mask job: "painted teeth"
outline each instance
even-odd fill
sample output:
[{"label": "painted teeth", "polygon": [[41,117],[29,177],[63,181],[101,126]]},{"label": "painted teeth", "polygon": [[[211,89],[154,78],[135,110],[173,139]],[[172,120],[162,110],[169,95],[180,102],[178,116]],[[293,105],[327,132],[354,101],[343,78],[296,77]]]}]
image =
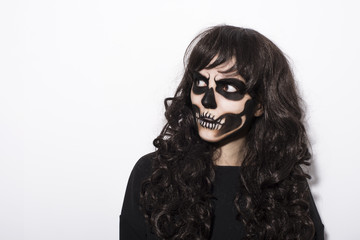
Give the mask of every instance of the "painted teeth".
[{"label": "painted teeth", "polygon": [[[225,122],[225,118],[218,119],[215,121],[215,116],[208,112],[206,112],[201,114],[197,113],[196,114],[197,122],[203,127],[213,130],[217,130],[221,129],[222,126]],[[213,120],[214,122],[210,122],[202,120],[201,118],[208,118]],[[200,114],[200,118],[199,116]]]},{"label": "painted teeth", "polygon": [[217,130],[221,129],[222,125],[218,123],[212,123],[206,122],[202,120],[198,119],[199,124],[203,127],[208,128],[212,130]]},{"label": "painted teeth", "polygon": [[200,116],[203,117],[209,118],[215,120],[214,117],[216,116],[214,116],[208,112],[204,113]]}]

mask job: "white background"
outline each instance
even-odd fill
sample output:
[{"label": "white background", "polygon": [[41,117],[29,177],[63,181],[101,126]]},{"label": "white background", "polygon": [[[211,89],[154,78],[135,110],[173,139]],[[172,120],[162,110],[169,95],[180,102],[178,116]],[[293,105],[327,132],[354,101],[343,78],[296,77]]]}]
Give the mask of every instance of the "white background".
[{"label": "white background", "polygon": [[327,239],[360,239],[358,216],[360,212],[359,174],[360,94],[359,8],[355,1],[188,1],[53,0],[15,0],[0,2],[0,239],[5,240],[72,240],[85,239],[89,240],[118,239],[118,219],[129,174],[138,158],[154,149],[151,142],[159,133],[164,123],[163,98],[173,95],[182,73],[182,57],[186,47],[193,37],[206,27],[224,23],[256,29],[272,40],[289,56],[304,99],[307,104],[307,119],[314,155],[312,190],[326,230]]}]

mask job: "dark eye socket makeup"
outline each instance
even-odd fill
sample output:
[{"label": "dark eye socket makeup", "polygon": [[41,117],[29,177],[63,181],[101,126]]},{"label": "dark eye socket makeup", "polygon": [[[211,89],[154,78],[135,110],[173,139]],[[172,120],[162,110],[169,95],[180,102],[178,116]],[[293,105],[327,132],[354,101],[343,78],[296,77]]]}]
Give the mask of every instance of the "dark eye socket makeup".
[{"label": "dark eye socket makeup", "polygon": [[[214,79],[216,84],[215,91],[219,93],[221,95],[230,100],[241,100],[244,96],[246,92],[246,86],[244,82],[237,78],[223,78],[218,80]],[[193,79],[194,83],[192,89],[193,93],[198,95],[207,92],[209,88],[208,86],[209,82],[209,79],[198,72],[194,72],[193,75]]]},{"label": "dark eye socket makeup", "polygon": [[[216,83],[217,86],[221,86],[222,87],[224,91],[229,92],[238,92],[243,93],[246,91],[246,87],[244,83],[240,80],[235,78],[225,78],[223,79],[217,80]],[[235,91],[228,90],[228,87],[231,86],[233,87]]]},{"label": "dark eye socket makeup", "polygon": [[[243,92],[245,89],[245,85],[240,79],[234,78],[222,78],[224,79],[215,80],[216,85],[220,85],[224,88],[227,86],[231,86],[237,90],[232,92],[236,92],[238,91]],[[193,79],[197,87],[205,87],[207,84],[208,86],[209,79],[200,73],[198,72],[194,72],[193,75]]]},{"label": "dark eye socket makeup", "polygon": [[194,72],[193,74],[193,78],[194,82],[197,82],[201,80],[207,83],[208,83],[209,80],[210,79],[204,76],[198,72]]},{"label": "dark eye socket makeup", "polygon": [[194,80],[198,80],[199,79],[208,81],[209,79],[210,78],[206,77],[198,72],[193,72],[193,78]]},{"label": "dark eye socket makeup", "polygon": [[202,88],[207,87],[209,79],[197,72],[194,72],[193,75],[194,86],[198,88]]},{"label": "dark eye socket makeup", "polygon": [[197,79],[199,80],[195,80],[194,82],[197,87],[205,87],[209,84],[206,83],[208,82],[201,79]]}]

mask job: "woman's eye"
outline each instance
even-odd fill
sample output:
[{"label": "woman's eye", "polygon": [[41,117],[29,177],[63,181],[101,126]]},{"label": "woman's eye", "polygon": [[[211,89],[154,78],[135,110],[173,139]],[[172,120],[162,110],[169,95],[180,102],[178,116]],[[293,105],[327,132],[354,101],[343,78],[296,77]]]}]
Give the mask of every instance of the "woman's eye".
[{"label": "woman's eye", "polygon": [[206,87],[207,85],[205,81],[203,80],[197,80],[196,82],[196,86],[201,87]]},{"label": "woman's eye", "polygon": [[237,88],[229,84],[226,84],[223,89],[225,92],[234,93],[232,92],[236,92],[239,90]]}]

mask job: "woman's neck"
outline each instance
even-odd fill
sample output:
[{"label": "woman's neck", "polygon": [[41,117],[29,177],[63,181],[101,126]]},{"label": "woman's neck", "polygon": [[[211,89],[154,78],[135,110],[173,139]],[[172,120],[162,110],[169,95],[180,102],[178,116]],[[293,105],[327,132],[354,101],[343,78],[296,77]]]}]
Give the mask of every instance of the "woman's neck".
[{"label": "woman's neck", "polygon": [[245,151],[245,137],[242,137],[227,143],[223,145],[219,146],[218,150],[219,152],[219,157],[215,160],[214,164],[220,166],[241,166],[244,159]]}]

